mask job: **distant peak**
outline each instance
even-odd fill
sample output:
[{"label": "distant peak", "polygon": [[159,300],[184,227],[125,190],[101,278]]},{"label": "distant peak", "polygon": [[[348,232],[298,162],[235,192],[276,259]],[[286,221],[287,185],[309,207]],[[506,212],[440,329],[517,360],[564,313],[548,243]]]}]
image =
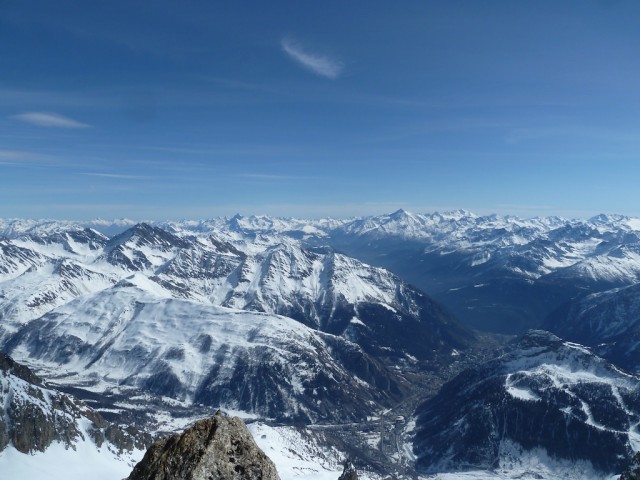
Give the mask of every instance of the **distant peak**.
[{"label": "distant peak", "polygon": [[237,213],[231,218],[230,218],[228,223],[230,227],[236,229],[240,229],[242,225],[241,224],[244,219],[244,218],[241,214]]},{"label": "distant peak", "polygon": [[459,220],[463,218],[470,218],[474,219],[477,218],[477,215],[467,210],[463,209],[457,209],[443,212],[437,212],[434,214],[443,219],[450,220]]},{"label": "distant peak", "polygon": [[401,219],[412,218],[413,214],[404,209],[401,208],[390,214],[389,217],[395,219]]},{"label": "distant peak", "polygon": [[597,215],[590,218],[588,222],[595,223],[609,223],[619,221],[627,220],[629,217],[623,215],[615,214],[611,214],[601,213]]},{"label": "distant peak", "polygon": [[135,231],[150,231],[154,229],[149,223],[144,222],[140,222],[136,224],[131,228]]}]

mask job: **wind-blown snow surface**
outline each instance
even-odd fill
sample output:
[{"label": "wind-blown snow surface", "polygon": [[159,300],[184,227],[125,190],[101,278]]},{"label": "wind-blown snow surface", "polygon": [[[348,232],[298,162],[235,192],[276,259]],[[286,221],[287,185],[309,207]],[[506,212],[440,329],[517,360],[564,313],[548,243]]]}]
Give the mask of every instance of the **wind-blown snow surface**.
[{"label": "wind-blown snow surface", "polygon": [[342,469],[340,465],[342,455],[337,451],[318,444],[293,427],[273,427],[260,423],[252,423],[247,426],[258,445],[275,464],[281,480],[335,480],[340,476]]},{"label": "wind-blown snow surface", "polygon": [[635,451],[640,450],[640,379],[619,370],[580,345],[564,342],[547,332],[535,331],[525,336],[510,353],[487,364],[464,372],[447,384],[435,398],[426,402],[418,411],[417,432],[414,446],[420,468],[427,472],[444,472],[474,470],[488,470],[513,473],[530,469],[540,471],[532,465],[538,461],[544,471],[570,476],[583,469],[584,476],[600,478],[622,471]]}]

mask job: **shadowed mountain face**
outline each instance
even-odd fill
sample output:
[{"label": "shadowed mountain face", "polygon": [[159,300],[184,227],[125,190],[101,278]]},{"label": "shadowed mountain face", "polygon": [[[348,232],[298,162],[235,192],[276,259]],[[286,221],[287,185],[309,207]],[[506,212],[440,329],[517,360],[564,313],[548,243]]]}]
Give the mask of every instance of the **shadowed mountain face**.
[{"label": "shadowed mountain face", "polygon": [[567,220],[555,217],[524,219],[514,217],[478,216],[463,211],[422,215],[399,211],[392,214],[353,220],[335,228],[319,240],[370,264],[387,268],[441,302],[465,324],[481,330],[505,333],[520,333],[538,325],[551,312],[575,296],[633,284],[640,281],[640,221],[623,216],[601,215],[588,220]]},{"label": "shadowed mountain face", "polygon": [[464,372],[443,387],[440,393],[419,408],[414,449],[418,457],[418,467],[427,472],[478,469],[493,469],[518,461],[517,457],[526,457],[528,451],[543,459],[547,457],[574,462],[582,460],[591,464],[596,472],[613,473],[623,471],[632,455],[633,448],[640,436],[636,429],[640,416],[640,382],[638,378],[624,373],[579,345],[568,343],[546,332],[534,331],[524,336],[509,353],[484,365]]},{"label": "shadowed mountain face", "polygon": [[550,315],[545,322],[545,327],[562,337],[588,346],[601,356],[629,370],[636,372],[640,372],[640,283],[631,286],[590,295],[570,302]]}]

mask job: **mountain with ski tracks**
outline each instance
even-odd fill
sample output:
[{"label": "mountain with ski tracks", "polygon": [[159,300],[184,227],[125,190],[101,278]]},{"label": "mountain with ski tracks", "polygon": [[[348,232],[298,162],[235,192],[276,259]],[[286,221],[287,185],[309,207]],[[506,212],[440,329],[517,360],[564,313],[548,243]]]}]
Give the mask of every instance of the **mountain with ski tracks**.
[{"label": "mountain with ski tracks", "polygon": [[584,478],[600,478],[620,472],[627,467],[635,450],[640,446],[640,379],[619,369],[578,344],[569,343],[545,331],[531,331],[514,344],[508,353],[483,365],[467,370],[443,387],[439,394],[418,408],[414,446],[419,470],[426,472],[496,470],[500,469],[525,472],[537,462],[539,471],[570,478],[581,471]]}]

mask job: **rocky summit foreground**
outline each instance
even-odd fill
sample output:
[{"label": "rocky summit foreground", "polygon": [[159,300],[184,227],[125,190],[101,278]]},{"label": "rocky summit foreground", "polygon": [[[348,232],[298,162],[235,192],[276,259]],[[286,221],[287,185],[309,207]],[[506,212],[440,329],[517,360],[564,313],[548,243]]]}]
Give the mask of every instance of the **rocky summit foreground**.
[{"label": "rocky summit foreground", "polygon": [[136,465],[128,480],[280,480],[273,463],[255,443],[243,422],[237,417],[231,418],[218,410],[215,416],[197,422],[182,433],[158,440],[150,447],[141,462]]}]

